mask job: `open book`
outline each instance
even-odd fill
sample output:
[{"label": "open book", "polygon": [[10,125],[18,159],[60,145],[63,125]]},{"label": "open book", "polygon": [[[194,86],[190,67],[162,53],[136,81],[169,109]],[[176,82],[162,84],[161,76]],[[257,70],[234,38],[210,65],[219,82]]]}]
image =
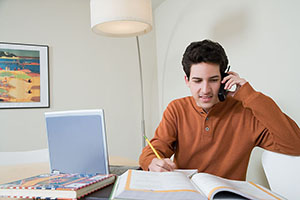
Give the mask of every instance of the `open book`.
[{"label": "open book", "polygon": [[259,185],[255,184],[251,182],[230,180],[222,178],[206,173],[196,173],[190,178],[183,173],[179,172],[153,172],[134,170],[129,170],[119,177],[114,187],[112,194],[111,199],[143,199],[147,200],[158,199],[169,199],[176,200],[189,199],[193,200],[197,199],[201,200],[214,199],[250,199],[279,200],[285,199],[284,198]]}]

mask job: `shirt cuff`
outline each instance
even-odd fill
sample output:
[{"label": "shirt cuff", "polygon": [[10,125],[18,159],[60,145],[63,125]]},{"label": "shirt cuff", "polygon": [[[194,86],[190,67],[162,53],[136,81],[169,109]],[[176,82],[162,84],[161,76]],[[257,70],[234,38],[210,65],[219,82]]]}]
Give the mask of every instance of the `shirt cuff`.
[{"label": "shirt cuff", "polygon": [[251,98],[252,95],[256,94],[256,92],[252,87],[248,81],[247,83],[246,83],[242,86],[241,87],[234,96],[235,99],[243,102],[246,102],[246,100]]},{"label": "shirt cuff", "polygon": [[145,171],[146,171],[150,170],[148,168],[154,158],[156,158],[156,156],[154,155],[152,156],[150,156],[145,158],[141,160],[140,161],[139,163],[141,168]]}]

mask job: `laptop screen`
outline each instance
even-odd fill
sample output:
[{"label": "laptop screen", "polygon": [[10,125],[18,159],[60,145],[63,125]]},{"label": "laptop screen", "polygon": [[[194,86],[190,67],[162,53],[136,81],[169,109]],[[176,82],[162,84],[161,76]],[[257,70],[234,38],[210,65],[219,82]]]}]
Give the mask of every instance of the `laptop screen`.
[{"label": "laptop screen", "polygon": [[48,139],[48,143],[50,162],[50,167],[52,171],[58,171],[62,173],[94,173],[109,174],[109,167],[106,136],[105,125],[104,112],[101,108],[97,110],[75,110],[71,111],[49,112],[45,113],[46,126]]}]

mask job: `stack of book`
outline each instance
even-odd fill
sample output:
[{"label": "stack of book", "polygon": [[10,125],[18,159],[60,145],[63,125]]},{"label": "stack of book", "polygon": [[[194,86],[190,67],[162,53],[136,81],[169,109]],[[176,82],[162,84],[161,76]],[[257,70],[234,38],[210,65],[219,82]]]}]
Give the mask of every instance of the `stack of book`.
[{"label": "stack of book", "polygon": [[40,198],[44,199],[48,198],[53,199],[77,199],[111,184],[115,182],[116,175],[84,174],[59,174],[52,173],[48,174],[44,174],[20,180],[0,185],[0,197],[19,198]]}]

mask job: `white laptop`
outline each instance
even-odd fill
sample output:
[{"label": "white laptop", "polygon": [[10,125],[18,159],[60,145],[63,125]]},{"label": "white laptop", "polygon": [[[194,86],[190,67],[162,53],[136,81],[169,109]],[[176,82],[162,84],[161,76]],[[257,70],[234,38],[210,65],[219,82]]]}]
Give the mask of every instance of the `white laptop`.
[{"label": "white laptop", "polygon": [[75,110],[71,111],[49,112],[45,112],[46,127],[47,131],[50,165],[52,172],[58,171],[64,173],[94,173],[109,174],[109,163],[106,136],[104,114],[103,109],[97,109],[95,110]]}]

